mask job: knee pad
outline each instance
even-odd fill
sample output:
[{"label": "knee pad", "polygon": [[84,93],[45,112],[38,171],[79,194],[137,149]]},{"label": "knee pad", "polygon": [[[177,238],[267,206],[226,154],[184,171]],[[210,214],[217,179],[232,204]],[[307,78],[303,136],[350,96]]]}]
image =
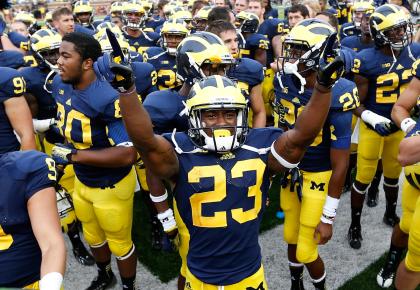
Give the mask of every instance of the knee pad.
[{"label": "knee pad", "polygon": [[135,246],[133,243],[132,246],[130,250],[123,256],[116,256],[116,259],[120,261],[126,260],[127,259],[132,256],[135,251]]},{"label": "knee pad", "polygon": [[106,242],[105,235],[102,233],[95,232],[93,231],[89,231],[89,227],[85,225],[82,222],[83,228],[83,234],[86,241],[91,247],[95,248],[103,246]]},{"label": "knee pad", "polygon": [[128,257],[130,252],[130,251],[134,251],[134,245],[132,241],[128,239],[126,240],[118,240],[108,239],[108,242],[109,248],[113,255],[117,257],[121,260]]},{"label": "knee pad", "polygon": [[299,236],[297,245],[296,256],[297,260],[301,263],[306,264],[310,263],[316,260],[318,256],[318,246],[315,241],[313,237],[315,229],[301,225],[299,232]]},{"label": "knee pad", "polygon": [[405,266],[406,264],[407,269],[416,272],[420,272],[420,237],[414,237],[410,236],[409,238],[409,242],[408,249],[405,261]]},{"label": "knee pad", "polygon": [[299,226],[298,224],[296,225],[295,226],[290,223],[286,223],[285,221],[284,227],[284,231],[283,235],[284,237],[284,241],[288,244],[297,244],[299,231]]}]

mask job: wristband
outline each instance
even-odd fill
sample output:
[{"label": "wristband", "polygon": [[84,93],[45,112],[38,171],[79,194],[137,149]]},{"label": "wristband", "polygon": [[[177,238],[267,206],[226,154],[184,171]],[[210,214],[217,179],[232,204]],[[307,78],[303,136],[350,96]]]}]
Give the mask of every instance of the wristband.
[{"label": "wristband", "polygon": [[151,200],[155,203],[162,202],[166,200],[168,196],[168,194],[166,190],[165,193],[163,195],[157,196],[153,196],[151,193],[150,196]]},{"label": "wristband", "polygon": [[122,92],[121,91],[119,95],[123,97],[127,96],[131,94],[136,91],[136,87],[134,86],[132,86],[132,89],[128,91]]},{"label": "wristband", "polygon": [[329,217],[323,214],[322,214],[321,218],[321,222],[323,223],[332,225],[335,219],[335,217]]},{"label": "wristband", "polygon": [[174,215],[172,209],[168,208],[165,212],[161,213],[160,212],[157,216],[161,223],[165,232],[167,233],[177,228],[176,222],[174,218]]},{"label": "wristband", "polygon": [[416,120],[415,122],[412,118],[408,117],[403,120],[402,121],[400,126],[402,131],[406,133],[416,125]]},{"label": "wristband", "polygon": [[61,274],[57,272],[50,272],[43,276],[39,283],[40,289],[41,290],[60,290],[62,284],[63,278],[62,274]]},{"label": "wristband", "polygon": [[274,141],[271,146],[271,152],[274,157],[280,164],[286,168],[291,169],[297,167],[299,164],[299,162],[294,164],[287,161],[279,155],[276,151],[274,145]]},{"label": "wristband", "polygon": [[328,196],[327,196],[323,209],[323,215],[327,215],[325,216],[334,218],[336,215],[336,211],[338,207],[339,203],[339,199]]}]

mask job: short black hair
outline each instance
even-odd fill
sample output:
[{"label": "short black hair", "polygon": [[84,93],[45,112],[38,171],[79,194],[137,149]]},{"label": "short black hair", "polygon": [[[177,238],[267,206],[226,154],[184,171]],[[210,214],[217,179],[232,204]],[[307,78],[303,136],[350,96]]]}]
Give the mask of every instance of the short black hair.
[{"label": "short black hair", "polygon": [[304,18],[309,17],[309,12],[308,8],[304,5],[300,4],[297,4],[292,6],[288,9],[288,13],[293,12],[291,13],[295,13],[300,12],[300,13]]},{"label": "short black hair", "polygon": [[230,22],[230,16],[231,10],[227,8],[223,7],[215,7],[211,9],[208,15],[208,25],[217,20],[223,20],[229,22]]},{"label": "short black hair", "polygon": [[232,23],[222,20],[217,20],[215,21],[214,21],[208,25],[206,31],[213,33],[220,37],[220,35],[222,32],[229,31],[236,31],[236,30]]},{"label": "short black hair", "polygon": [[102,54],[101,46],[98,41],[92,36],[84,33],[78,32],[72,32],[65,35],[62,40],[63,42],[65,41],[73,43],[76,51],[80,54],[82,61],[90,58],[95,62]]}]

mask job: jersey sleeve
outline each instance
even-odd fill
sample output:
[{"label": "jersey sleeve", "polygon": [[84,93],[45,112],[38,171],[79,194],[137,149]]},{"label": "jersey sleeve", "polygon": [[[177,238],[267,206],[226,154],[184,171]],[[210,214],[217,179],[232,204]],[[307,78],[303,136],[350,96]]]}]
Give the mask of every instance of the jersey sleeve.
[{"label": "jersey sleeve", "polygon": [[355,74],[359,74],[359,75],[367,77],[369,69],[370,68],[366,65],[368,64],[366,60],[366,58],[365,51],[360,51],[362,52],[356,54],[354,57],[352,66],[351,71],[352,72]]},{"label": "jersey sleeve", "polygon": [[40,190],[50,187],[53,187],[55,184],[57,175],[55,169],[55,164],[54,160],[47,155],[43,153],[34,151],[29,151],[17,162],[22,163],[18,166],[22,169],[20,170],[25,170],[27,174],[27,181],[26,185],[25,196],[26,200],[27,200]]},{"label": "jersey sleeve", "polygon": [[108,139],[113,146],[132,146],[132,144],[130,138],[129,138],[123,123],[122,119],[116,119],[116,120],[107,124],[107,133]]},{"label": "jersey sleeve", "polygon": [[338,149],[349,149],[351,144],[351,134],[352,112],[350,111],[345,112],[339,111],[334,111],[330,113],[330,124],[331,144],[331,148]]},{"label": "jersey sleeve", "polygon": [[8,68],[0,68],[0,102],[4,102],[7,99],[15,97],[21,97],[26,90],[26,86],[25,81],[21,73],[14,69]]}]

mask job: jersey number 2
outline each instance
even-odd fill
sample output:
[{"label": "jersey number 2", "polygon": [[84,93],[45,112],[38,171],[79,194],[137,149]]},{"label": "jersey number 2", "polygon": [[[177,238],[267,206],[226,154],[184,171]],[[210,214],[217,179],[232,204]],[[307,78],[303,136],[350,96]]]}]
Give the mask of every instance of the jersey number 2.
[{"label": "jersey number 2", "polygon": [[[192,219],[194,226],[201,227],[212,228],[227,227],[227,211],[216,211],[213,216],[203,216],[202,211],[203,204],[221,202],[227,197],[227,188],[226,171],[219,165],[214,165],[210,166],[195,166],[188,174],[188,183],[199,183],[201,178],[214,178],[214,191],[195,193],[190,198],[192,213]],[[246,211],[242,208],[236,208],[230,210],[232,218],[240,224],[253,220],[257,218],[262,206],[262,193],[260,188],[263,180],[263,176],[266,164],[260,159],[239,160],[231,170],[231,178],[242,178],[245,171],[254,171],[256,175],[256,183],[248,188],[248,197],[254,198],[254,207]],[[229,194],[238,194],[234,192]]]}]

